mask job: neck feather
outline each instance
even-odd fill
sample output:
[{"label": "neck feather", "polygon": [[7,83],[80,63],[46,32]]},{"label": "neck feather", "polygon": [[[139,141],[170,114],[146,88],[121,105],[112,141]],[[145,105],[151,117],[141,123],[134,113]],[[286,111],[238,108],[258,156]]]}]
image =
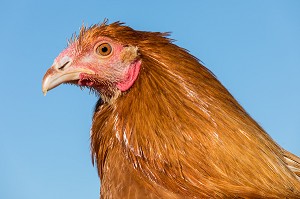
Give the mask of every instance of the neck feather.
[{"label": "neck feather", "polygon": [[[100,105],[94,116],[92,131],[92,153],[96,157],[101,178],[106,159],[114,148],[122,149],[124,155],[134,168],[138,169],[149,179],[158,183],[166,183],[170,186],[177,186],[176,189],[183,192],[196,186],[204,186],[201,194],[217,189],[222,189],[213,180],[227,179],[231,180],[230,184],[249,183],[246,178],[259,181],[261,179],[253,179],[256,171],[261,170],[267,182],[280,184],[283,177],[279,174],[278,182],[273,182],[269,175],[270,165],[274,165],[274,162],[281,162],[281,150],[263,130],[243,109],[238,103],[213,75],[193,57],[183,50],[175,47],[170,44],[168,53],[154,53],[141,56],[142,62],[141,70],[138,78],[131,89],[117,98],[113,103]],[[179,186],[190,181],[191,187]],[[281,170],[286,172],[286,168],[282,165]],[[210,191],[206,184],[212,184]],[[258,161],[257,164],[252,164],[253,160]],[[246,173],[241,173],[242,169]],[[177,183],[173,184],[174,179]]]}]

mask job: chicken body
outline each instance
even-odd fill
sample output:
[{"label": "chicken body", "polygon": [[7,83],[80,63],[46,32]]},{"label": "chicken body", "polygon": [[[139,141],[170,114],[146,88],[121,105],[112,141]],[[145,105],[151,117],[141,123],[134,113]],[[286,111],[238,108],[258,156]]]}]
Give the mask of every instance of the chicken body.
[{"label": "chicken body", "polygon": [[88,28],[82,28],[79,35],[71,43],[55,60],[53,65],[46,73],[43,80],[43,93],[63,83],[72,83],[82,86],[87,86],[101,96],[96,105],[91,132],[91,150],[98,169],[101,182],[101,198],[300,198],[300,159],[277,145],[270,137],[246,112],[209,70],[185,50],[173,44],[166,33],[136,31],[117,22],[109,25],[105,23]]}]

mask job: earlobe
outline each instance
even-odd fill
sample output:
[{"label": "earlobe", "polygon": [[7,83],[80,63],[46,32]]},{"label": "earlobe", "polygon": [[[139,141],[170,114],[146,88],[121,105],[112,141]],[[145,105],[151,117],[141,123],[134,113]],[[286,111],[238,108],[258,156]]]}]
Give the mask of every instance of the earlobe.
[{"label": "earlobe", "polygon": [[126,75],[125,77],[122,81],[117,83],[117,88],[122,91],[126,91],[127,90],[133,85],[137,78],[141,67],[141,60],[136,60],[130,65]]}]

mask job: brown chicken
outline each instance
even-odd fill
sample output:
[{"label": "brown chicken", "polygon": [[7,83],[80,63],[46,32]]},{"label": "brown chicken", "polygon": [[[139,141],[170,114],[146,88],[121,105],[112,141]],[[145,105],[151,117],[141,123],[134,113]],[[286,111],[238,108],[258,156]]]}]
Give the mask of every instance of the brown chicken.
[{"label": "brown chicken", "polygon": [[91,149],[93,158],[97,165],[101,183],[101,198],[226,198],[300,198],[300,158],[281,148],[246,112],[210,71],[201,64],[198,59],[191,55],[185,50],[173,44],[167,33],[137,31],[118,22],[109,25],[105,22],[88,28],[81,28],[79,35],[72,38],[68,46],[55,60],[52,67],[48,70],[43,79],[42,89],[44,93],[62,83],[70,83],[89,88],[100,96],[95,108],[91,133]]}]

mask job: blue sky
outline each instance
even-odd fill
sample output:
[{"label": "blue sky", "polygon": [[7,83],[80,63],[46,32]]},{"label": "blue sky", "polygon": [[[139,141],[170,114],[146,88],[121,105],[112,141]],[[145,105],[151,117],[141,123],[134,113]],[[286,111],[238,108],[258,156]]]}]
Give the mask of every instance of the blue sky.
[{"label": "blue sky", "polygon": [[1,77],[2,82],[0,104],[1,111],[0,134],[0,198],[7,199],[21,198],[25,199],[80,198],[99,198],[99,181],[96,169],[92,165],[89,147],[89,133],[93,108],[96,101],[96,97],[73,86],[63,85],[49,92],[45,98],[41,91],[41,81],[45,72],[59,52],[66,47],[67,41],[75,31],[78,31],[83,22],[88,25],[100,22],[106,17],[111,22],[119,20],[138,30],[157,31],[171,31],[176,44],[187,49],[207,66],[229,90],[242,105],[280,145],[294,153],[300,155],[300,23],[300,1],[253,0],[249,1],[230,0],[168,1],[105,1],[57,1],[14,1],[2,0],[0,8],[1,29],[0,33]]}]

